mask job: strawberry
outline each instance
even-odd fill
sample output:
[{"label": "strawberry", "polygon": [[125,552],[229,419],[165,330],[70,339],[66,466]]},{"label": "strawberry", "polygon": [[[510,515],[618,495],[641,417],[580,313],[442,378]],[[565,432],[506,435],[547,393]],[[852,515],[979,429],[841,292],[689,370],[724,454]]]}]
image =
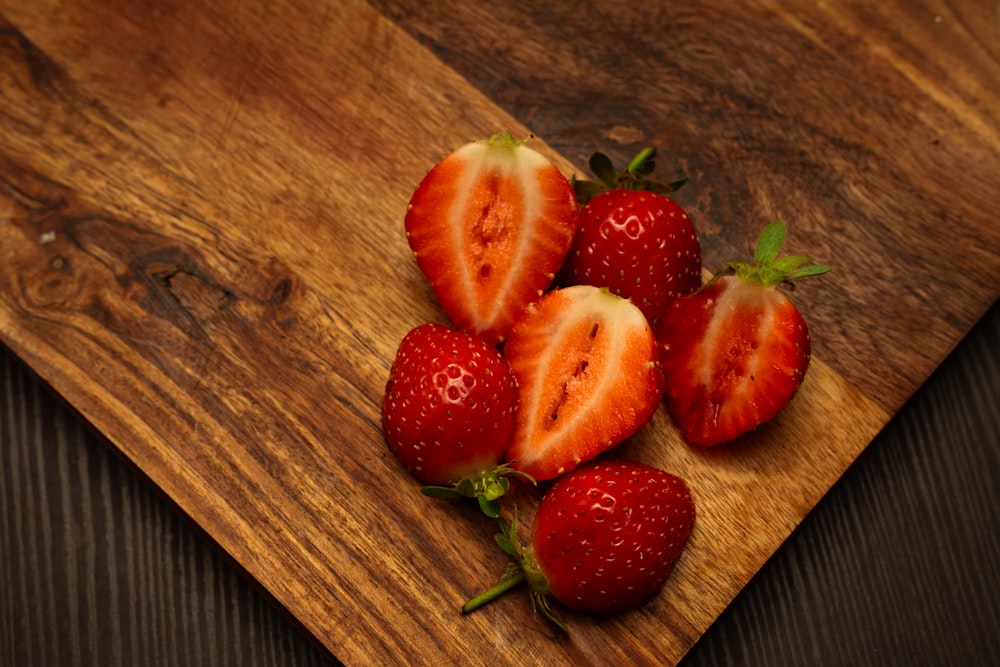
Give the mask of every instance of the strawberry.
[{"label": "strawberry", "polygon": [[547,599],[548,595],[574,610],[611,614],[644,603],[660,592],[683,552],[694,525],[696,512],[689,488],[681,478],[647,465],[624,460],[590,463],[562,477],[554,483],[539,504],[527,549],[517,539],[516,517],[511,524],[502,521],[497,540],[503,550],[516,559],[514,572],[497,586],[467,602],[462,612],[471,612],[524,580],[530,585],[533,606],[565,631],[565,627],[555,618]]},{"label": "strawberry", "polygon": [[511,467],[540,481],[559,476],[631,436],[649,420],[661,400],[663,381],[655,339],[650,325],[636,306],[602,288],[580,285],[550,291],[529,306],[510,333],[503,351],[519,384],[520,398],[513,439],[506,455]]},{"label": "strawberry", "polygon": [[437,498],[464,495],[478,498],[485,513],[495,516],[498,512],[495,502],[508,487],[503,468],[497,468],[513,433],[518,394],[516,381],[507,363],[497,350],[474,336],[437,324],[423,324],[411,330],[401,341],[387,381],[381,411],[383,432],[390,449],[413,475],[429,485],[424,492]]},{"label": "strawberry", "polygon": [[826,272],[830,267],[812,264],[807,256],[777,256],[784,242],[785,226],[780,220],[768,225],[759,236],[753,263],[731,262],[704,289],[672,302],[656,329],[666,380],[664,396],[669,411],[687,441],[707,446],[730,441],[774,417],[790,402],[803,380],[809,364],[811,347],[807,325],[791,300],[777,286],[797,279]]},{"label": "strawberry", "polygon": [[597,152],[590,160],[592,170],[601,180],[594,182],[577,180],[574,184],[582,206],[578,230],[560,275],[560,284],[588,284],[609,288],[611,292],[632,300],[654,326],[670,301],[701,286],[701,247],[695,228],[684,209],[666,195],[675,191],[684,180],[662,185],[649,179],[655,151],[649,147],[639,154],[621,174],[616,174],[608,158]]},{"label": "strawberry", "polygon": [[487,140],[469,143],[447,156],[426,175],[412,195],[405,218],[405,231],[418,266],[429,281],[441,308],[457,328],[479,336],[491,344],[500,343],[525,306],[550,286],[569,248],[578,221],[578,209],[572,185],[551,162],[507,133],[499,133]]}]

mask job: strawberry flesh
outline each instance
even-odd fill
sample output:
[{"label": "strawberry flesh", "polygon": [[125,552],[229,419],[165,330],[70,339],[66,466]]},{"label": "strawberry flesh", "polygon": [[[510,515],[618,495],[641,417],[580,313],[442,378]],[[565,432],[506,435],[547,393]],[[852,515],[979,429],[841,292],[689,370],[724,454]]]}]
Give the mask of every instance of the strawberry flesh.
[{"label": "strawberry flesh", "polygon": [[775,286],[766,286],[734,276],[723,276],[696,294],[674,301],[656,329],[666,379],[664,397],[669,411],[688,442],[708,446],[732,440],[772,418],[788,404],[803,380],[810,359],[810,338],[806,324],[792,302]]},{"label": "strawberry flesh", "polygon": [[506,456],[512,467],[540,481],[559,476],[631,436],[650,419],[662,396],[663,378],[653,331],[640,310],[628,301],[596,287],[583,285],[554,290],[532,303],[510,333],[504,352],[518,381],[520,397],[514,436]]},{"label": "strawberry flesh", "polygon": [[549,287],[568,250],[577,226],[578,211],[573,187],[552,163],[539,153],[502,132],[489,140],[469,143],[447,156],[426,175],[411,197],[405,219],[406,236],[419,267],[429,281],[441,307],[457,328],[479,336],[492,345],[501,342],[523,309]]}]

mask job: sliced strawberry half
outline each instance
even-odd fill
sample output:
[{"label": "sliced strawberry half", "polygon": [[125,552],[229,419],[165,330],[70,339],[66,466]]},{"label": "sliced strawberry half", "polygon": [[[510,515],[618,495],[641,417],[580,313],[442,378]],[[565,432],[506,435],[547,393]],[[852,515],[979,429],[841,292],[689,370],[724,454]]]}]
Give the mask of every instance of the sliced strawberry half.
[{"label": "sliced strawberry half", "polygon": [[430,283],[441,307],[457,328],[479,336],[492,345],[501,342],[523,309],[549,287],[570,246],[577,226],[578,210],[573,186],[549,160],[508,133],[498,133],[488,140],[469,143],[453,152],[433,168],[419,184],[410,201],[405,219],[406,235],[418,265]]},{"label": "sliced strawberry half", "polygon": [[708,446],[730,441],[772,419],[789,403],[804,379],[810,361],[811,341],[807,326],[798,310],[779,285],[798,279],[827,272],[830,267],[812,264],[810,258],[801,256],[777,256],[786,235],[783,223],[776,221],[761,231],[753,263],[732,262],[702,290],[673,301],[656,328],[666,380],[664,396],[669,412],[688,442]]},{"label": "sliced strawberry half", "polygon": [[653,331],[642,312],[633,303],[602,288],[580,285],[551,291],[530,305],[512,330],[503,351],[517,379],[521,398],[516,417],[515,433],[506,456],[512,467],[540,481],[560,476],[632,435],[650,419],[662,396],[663,378]]}]

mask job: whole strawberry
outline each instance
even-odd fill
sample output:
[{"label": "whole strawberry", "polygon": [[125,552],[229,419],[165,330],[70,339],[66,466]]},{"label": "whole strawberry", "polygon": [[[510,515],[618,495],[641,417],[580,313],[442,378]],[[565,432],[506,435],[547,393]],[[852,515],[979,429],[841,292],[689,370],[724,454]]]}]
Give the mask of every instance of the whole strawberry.
[{"label": "whole strawberry", "polygon": [[451,153],[429,171],[413,193],[405,217],[406,235],[418,266],[428,280],[441,307],[458,329],[477,335],[493,345],[502,341],[524,307],[550,286],[569,249],[577,225],[578,209],[572,185],[547,158],[506,133],[497,133],[487,140],[468,143]]},{"label": "whole strawberry", "polygon": [[[428,485],[446,485],[462,495],[479,497],[481,503],[491,503],[506,490],[506,480],[496,478],[498,463],[504,455],[514,429],[514,416],[518,402],[517,384],[509,366],[497,350],[474,336],[437,324],[423,324],[409,331],[400,343],[387,381],[381,412],[383,432],[390,449],[414,476]],[[450,496],[445,489],[432,489],[429,495]],[[496,514],[496,508],[483,507],[488,514]]]},{"label": "whole strawberry", "polygon": [[668,197],[684,180],[662,185],[647,178],[653,167],[653,149],[646,149],[637,156],[621,174],[616,174],[608,158],[599,153],[592,156],[590,164],[600,181],[576,181],[574,185],[581,205],[579,227],[560,275],[561,284],[587,284],[604,287],[636,304],[654,326],[670,301],[701,286],[701,248],[694,226],[683,208]]},{"label": "whole strawberry", "polygon": [[[690,491],[683,479],[645,464],[623,460],[590,463],[558,479],[544,496],[538,508],[528,548],[518,544],[515,525],[502,525],[502,533],[496,537],[501,547],[516,559],[521,571],[512,578],[528,582],[535,607],[559,626],[547,601],[548,594],[569,608],[586,612],[613,613],[642,604],[659,593],[686,546],[695,521],[695,508]],[[462,611],[469,612],[513,586],[509,579],[466,604]]]},{"label": "whole strawberry", "polygon": [[777,256],[785,239],[785,226],[780,220],[769,224],[759,236],[753,263],[731,262],[704,289],[672,302],[656,329],[665,376],[664,399],[671,415],[688,442],[708,446],[730,441],[768,421],[790,402],[803,380],[810,361],[811,341],[807,325],[796,307],[779,285],[828,271],[830,267],[812,264],[807,256]]}]

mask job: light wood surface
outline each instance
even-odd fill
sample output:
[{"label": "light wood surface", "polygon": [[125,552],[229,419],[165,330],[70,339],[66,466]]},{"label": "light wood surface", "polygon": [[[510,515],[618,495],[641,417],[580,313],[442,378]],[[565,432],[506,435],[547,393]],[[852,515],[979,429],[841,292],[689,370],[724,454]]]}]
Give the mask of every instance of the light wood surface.
[{"label": "light wood surface", "polygon": [[[2,3],[0,194],[0,331],[3,341],[335,655],[346,662],[501,658],[516,644],[531,661],[677,661],[998,295],[993,283],[976,279],[1000,268],[994,173],[1000,173],[995,49],[952,13],[931,15],[888,3],[867,11],[823,7],[800,14],[767,4],[709,7],[677,18],[691,35],[716,35],[716,8],[742,29],[702,50],[697,40],[643,69],[651,81],[671,81],[682,95],[621,90],[638,84],[608,66],[590,89],[569,81],[554,44],[582,57],[589,33],[559,14],[538,13],[499,43],[496,66],[511,60],[512,94],[475,65],[473,33],[489,34],[487,19],[346,2],[334,12],[315,2],[160,5]],[[688,551],[660,599],[614,620],[571,616],[572,641],[551,641],[523,601],[510,600],[463,619],[455,614],[462,601],[494,578],[504,562],[490,547],[492,528],[467,509],[426,502],[389,456],[377,427],[378,402],[395,345],[411,325],[442,318],[408,253],[400,224],[407,197],[423,172],[452,147],[499,129],[538,134],[535,144],[570,174],[599,143],[630,137],[662,146],[661,170],[681,168],[695,176],[685,190],[705,244],[708,266],[745,251],[759,223],[778,214],[789,220],[795,243],[840,270],[795,295],[814,329],[815,361],[798,399],[777,422],[739,445],[701,453],[682,444],[663,413],[618,453],[662,466],[690,480],[701,518]],[[564,138],[571,115],[554,104],[523,112],[529,75],[558,82],[581,97],[604,92],[645,112],[584,141]],[[495,10],[508,20],[531,12],[506,4]],[[609,23],[608,44],[629,26]],[[542,55],[542,74],[523,65]]]}]

